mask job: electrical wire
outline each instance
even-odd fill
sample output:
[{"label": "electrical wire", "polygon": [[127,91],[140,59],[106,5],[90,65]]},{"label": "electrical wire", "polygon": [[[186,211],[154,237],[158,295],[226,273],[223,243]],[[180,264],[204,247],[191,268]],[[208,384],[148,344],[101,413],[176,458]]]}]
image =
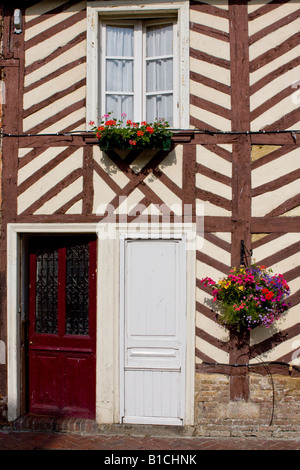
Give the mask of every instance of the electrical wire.
[{"label": "electrical wire", "polygon": [[210,362],[204,361],[200,364],[209,365],[219,366],[240,367],[255,367],[259,365],[279,365],[286,366],[290,368],[292,368],[300,372],[300,368],[296,366],[293,364],[288,363],[279,361],[264,361],[257,363],[228,363]]},{"label": "electrical wire", "polygon": [[275,387],[272,373],[269,367],[271,365],[280,365],[289,367],[290,373],[293,368],[300,373],[300,368],[292,364],[280,361],[263,361],[259,358],[255,358],[261,362],[255,363],[246,363],[238,364],[240,363],[228,364],[224,363],[212,362],[203,361],[202,364],[207,365],[221,366],[234,367],[250,367],[263,366],[270,377],[272,389],[272,408],[271,417],[269,425],[270,426],[272,425],[274,417],[275,405]]},{"label": "electrical wire", "polygon": [[[172,129],[171,127],[170,131],[174,133],[187,132],[197,134],[220,135],[254,135],[277,134],[291,134],[293,137],[300,133],[300,130],[273,130],[267,131],[263,130],[257,131],[216,131],[204,129]],[[60,136],[81,136],[84,134],[93,134],[93,131],[82,130],[80,131],[75,131],[63,132],[51,133],[27,134],[25,133],[15,134],[0,132],[0,135],[4,137],[29,137]]]}]

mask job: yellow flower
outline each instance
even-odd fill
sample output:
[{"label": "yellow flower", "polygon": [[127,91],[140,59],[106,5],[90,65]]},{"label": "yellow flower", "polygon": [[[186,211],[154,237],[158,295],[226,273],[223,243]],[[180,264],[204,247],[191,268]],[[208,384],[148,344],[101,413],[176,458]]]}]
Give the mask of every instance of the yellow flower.
[{"label": "yellow flower", "polygon": [[244,285],[243,287],[242,285],[237,288],[242,291],[244,290]]},{"label": "yellow flower", "polygon": [[230,287],[231,283],[231,281],[228,281],[228,282],[224,284],[224,288],[227,289]]}]

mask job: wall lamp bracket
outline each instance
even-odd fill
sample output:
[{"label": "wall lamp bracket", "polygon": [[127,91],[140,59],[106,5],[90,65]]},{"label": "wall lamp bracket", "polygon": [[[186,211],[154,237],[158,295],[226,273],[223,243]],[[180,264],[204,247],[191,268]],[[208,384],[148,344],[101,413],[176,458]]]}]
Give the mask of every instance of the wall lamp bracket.
[{"label": "wall lamp bracket", "polygon": [[13,18],[14,32],[15,34],[19,34],[22,33],[22,13],[20,9],[15,9],[14,12]]}]

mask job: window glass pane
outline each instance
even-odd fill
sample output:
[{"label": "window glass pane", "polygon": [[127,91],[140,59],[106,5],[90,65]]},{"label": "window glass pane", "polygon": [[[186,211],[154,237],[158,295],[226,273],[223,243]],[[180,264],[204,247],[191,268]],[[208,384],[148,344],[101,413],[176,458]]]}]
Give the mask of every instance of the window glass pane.
[{"label": "window glass pane", "polygon": [[108,113],[112,113],[113,117],[116,119],[121,119],[122,114],[124,113],[129,117],[133,116],[133,96],[115,95],[110,95],[110,94],[106,96],[106,112]]},{"label": "window glass pane", "polygon": [[146,105],[147,107],[147,113],[146,118],[148,122],[153,122],[157,118],[163,118],[168,122],[171,127],[173,123],[173,94],[167,95],[156,95],[148,96]]},{"label": "window glass pane", "polygon": [[158,118],[164,118],[172,126],[173,118],[173,24],[150,26],[146,28],[146,95],[146,117],[147,121],[152,122]]},{"label": "window glass pane", "polygon": [[168,91],[173,90],[173,59],[164,59],[160,60],[153,60],[147,62],[146,77],[146,92],[164,91]]},{"label": "window glass pane", "polygon": [[[111,113],[115,119],[120,119],[123,112],[129,116],[133,116],[133,84],[134,64],[133,60],[134,26],[122,25],[107,25],[106,44],[106,59],[105,82],[106,101],[105,106],[105,113]],[[131,93],[132,95],[123,95],[123,93]]]},{"label": "window glass pane", "polygon": [[37,250],[36,259],[36,301],[35,324],[35,329],[36,333],[57,334],[58,331],[57,326],[58,306],[57,302],[58,286],[58,249],[44,246]]},{"label": "window glass pane", "polygon": [[114,26],[107,25],[106,46],[106,56],[123,57],[133,57],[133,34],[134,30],[133,26],[124,26],[112,25]]},{"label": "window glass pane", "polygon": [[147,57],[152,57],[169,55],[173,55],[173,27],[172,23],[167,25],[161,25],[151,26],[147,27]]},{"label": "window glass pane", "polygon": [[122,92],[133,92],[133,61],[117,60],[110,60],[110,59],[106,61],[106,91]]}]

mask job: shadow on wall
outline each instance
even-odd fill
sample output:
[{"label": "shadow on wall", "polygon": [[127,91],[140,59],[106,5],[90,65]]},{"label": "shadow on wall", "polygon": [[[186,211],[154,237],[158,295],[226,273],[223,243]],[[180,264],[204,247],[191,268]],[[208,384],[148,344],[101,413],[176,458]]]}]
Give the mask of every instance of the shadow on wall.
[{"label": "shadow on wall", "polygon": [[135,150],[119,149],[102,152],[98,149],[101,154],[99,159],[102,166],[108,175],[112,176],[115,175],[120,171],[124,173],[131,173],[148,175],[152,173],[153,177],[159,178],[163,169],[177,165],[178,161],[177,153],[174,148],[171,152],[160,150],[146,150],[138,152]]}]

